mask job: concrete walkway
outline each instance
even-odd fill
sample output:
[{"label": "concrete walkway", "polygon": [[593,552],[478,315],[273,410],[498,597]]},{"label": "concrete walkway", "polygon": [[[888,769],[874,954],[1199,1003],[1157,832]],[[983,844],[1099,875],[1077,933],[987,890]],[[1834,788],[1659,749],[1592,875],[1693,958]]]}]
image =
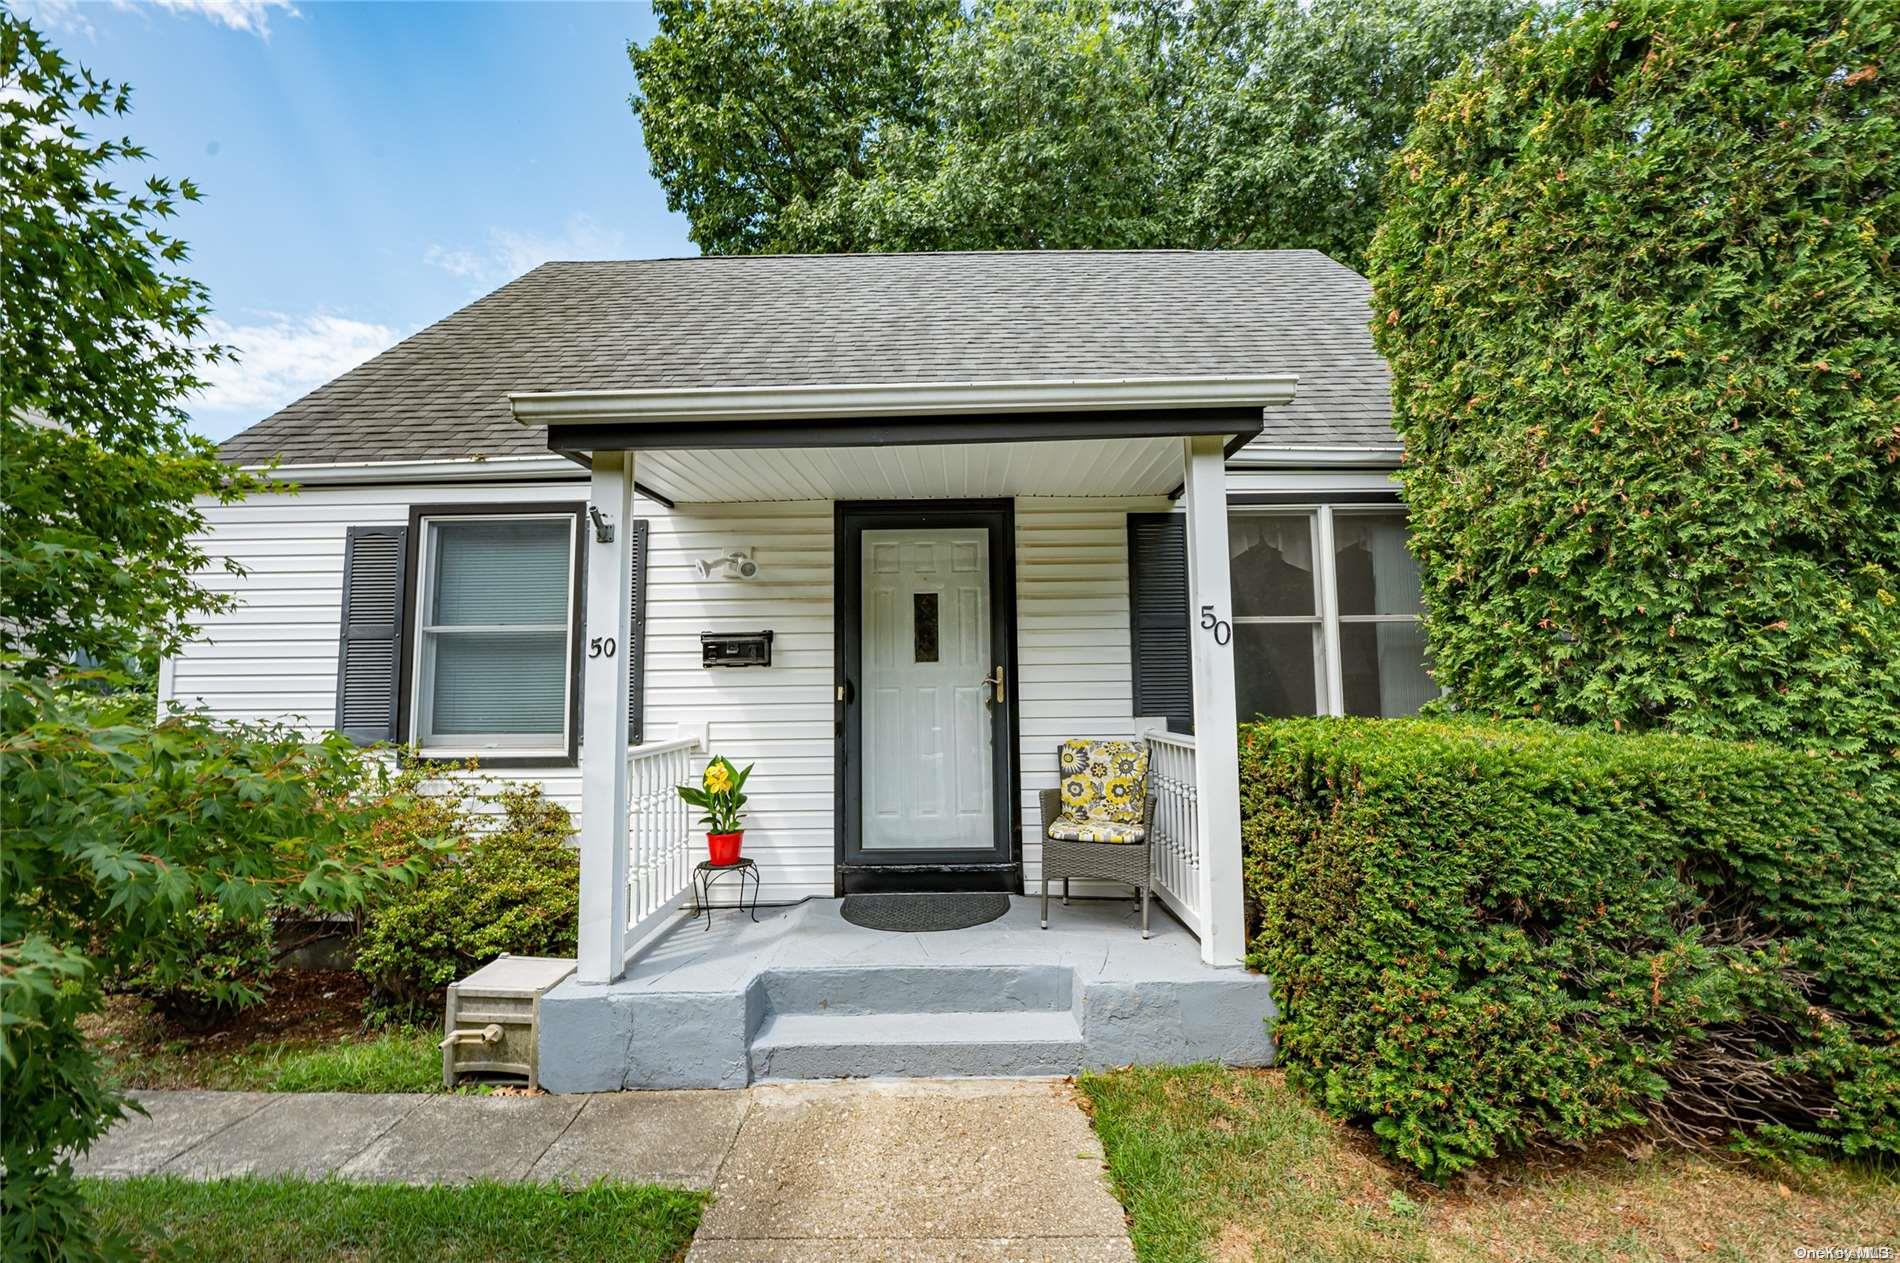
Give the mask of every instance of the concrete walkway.
[{"label": "concrete walkway", "polygon": [[481,1179],[587,1183],[599,1177],[714,1190],[688,1259],[700,1263],[850,1263],[878,1259],[1123,1263],[1134,1258],[1121,1211],[1102,1174],[1102,1148],[1066,1084],[1054,1080],[908,1080],[771,1085],[740,1091],[637,1092],[586,1096],[459,1096],[157,1092],[134,1093],[150,1114],[118,1124],[78,1165],[82,1175],[174,1174],[196,1179],[249,1174],[451,1185]]}]

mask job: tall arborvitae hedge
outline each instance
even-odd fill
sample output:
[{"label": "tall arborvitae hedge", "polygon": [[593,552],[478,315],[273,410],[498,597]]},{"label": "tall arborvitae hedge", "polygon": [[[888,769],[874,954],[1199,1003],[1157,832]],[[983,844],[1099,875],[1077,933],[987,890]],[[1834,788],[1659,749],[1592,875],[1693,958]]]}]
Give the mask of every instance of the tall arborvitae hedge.
[{"label": "tall arborvitae hedge", "polygon": [[1900,9],[1890,3],[1614,2],[1585,11],[1552,34],[1511,39],[1436,87],[1386,183],[1391,203],[1370,255],[1377,344],[1390,361],[1417,552],[1423,564],[1435,671],[1466,710],[1601,725],[1763,738],[1843,752],[1864,770],[1890,776],[1900,768],[1900,294]]}]

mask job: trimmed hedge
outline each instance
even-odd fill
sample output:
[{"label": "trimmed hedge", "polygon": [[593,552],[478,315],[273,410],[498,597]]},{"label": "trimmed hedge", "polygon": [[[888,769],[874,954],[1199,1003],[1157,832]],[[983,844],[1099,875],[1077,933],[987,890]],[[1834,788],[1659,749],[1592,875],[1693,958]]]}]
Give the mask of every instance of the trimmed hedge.
[{"label": "trimmed hedge", "polygon": [[1900,1153],[1900,831],[1830,760],[1767,746],[1658,734],[1615,736],[1531,722],[1313,719],[1242,727],[1243,838],[1252,923],[1250,963],[1275,978],[1283,1013],[1274,1029],[1288,1073],[1338,1115],[1369,1121],[1389,1151],[1435,1179],[1533,1141],[1577,1141],[1645,1122],[1697,1143],[1736,1139],[1780,1152]]},{"label": "trimmed hedge", "polygon": [[1402,480],[1424,581],[1434,672],[1466,712],[1825,747],[1850,755],[1866,773],[1900,782],[1900,180],[1900,8],[1889,1],[1609,0],[1584,6],[1550,34],[1527,27],[1436,85],[1384,184],[1389,203],[1369,255],[1376,345],[1392,368],[1395,421],[1407,448]]}]

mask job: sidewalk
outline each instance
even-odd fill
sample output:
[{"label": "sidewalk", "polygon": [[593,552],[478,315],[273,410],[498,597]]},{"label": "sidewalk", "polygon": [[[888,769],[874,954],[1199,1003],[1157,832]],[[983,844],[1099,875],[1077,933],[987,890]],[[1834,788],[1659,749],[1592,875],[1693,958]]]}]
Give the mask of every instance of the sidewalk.
[{"label": "sidewalk", "polygon": [[852,1262],[879,1259],[1121,1263],[1134,1259],[1121,1210],[1102,1175],[1102,1148],[1064,1083],[1042,1080],[920,1080],[771,1085],[736,1091],[637,1092],[579,1096],[459,1096],[160,1092],[134,1093],[151,1115],[123,1120],[78,1166],[83,1175],[115,1177],[160,1173],[207,1179],[247,1174],[449,1185],[480,1179],[588,1183],[599,1177],[715,1191],[688,1258],[696,1263]]}]

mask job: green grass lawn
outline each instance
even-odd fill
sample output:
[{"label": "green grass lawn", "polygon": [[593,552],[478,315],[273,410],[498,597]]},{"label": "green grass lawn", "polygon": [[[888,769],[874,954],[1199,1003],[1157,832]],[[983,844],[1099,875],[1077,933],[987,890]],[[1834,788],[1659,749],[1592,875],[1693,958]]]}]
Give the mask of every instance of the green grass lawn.
[{"label": "green grass lawn", "polygon": [[1792,1258],[1796,1245],[1900,1245],[1900,1173],[1832,1165],[1803,1176],[1772,1174],[1675,1150],[1626,1153],[1606,1148],[1585,1156],[1508,1163],[1441,1189],[1416,1180],[1382,1160],[1366,1135],[1330,1120],[1286,1087],[1279,1072],[1195,1067],[1128,1069],[1085,1076],[1079,1084],[1105,1148],[1111,1180],[1127,1211],[1141,1263],[1352,1260],[1487,1261],[1548,1260],[1581,1263],[1707,1259],[1733,1263]]},{"label": "green grass lawn", "polygon": [[656,1263],[681,1257],[697,1225],[706,1199],[701,1193],[645,1186],[602,1184],[571,1192],[549,1185],[484,1183],[465,1187],[415,1187],[247,1178],[198,1183],[165,1176],[134,1179],[86,1181],[85,1194],[107,1229],[129,1238],[140,1256],[245,1263],[348,1260],[431,1261],[521,1260],[525,1263]]},{"label": "green grass lawn", "polygon": [[225,1050],[207,1051],[193,1041],[180,1039],[108,1055],[110,1069],[124,1086],[143,1088],[190,1088],[235,1090],[342,1092],[442,1092],[439,1034],[433,1030],[398,1028],[365,1035],[347,1035],[322,1043],[291,1040],[253,1043]]}]

